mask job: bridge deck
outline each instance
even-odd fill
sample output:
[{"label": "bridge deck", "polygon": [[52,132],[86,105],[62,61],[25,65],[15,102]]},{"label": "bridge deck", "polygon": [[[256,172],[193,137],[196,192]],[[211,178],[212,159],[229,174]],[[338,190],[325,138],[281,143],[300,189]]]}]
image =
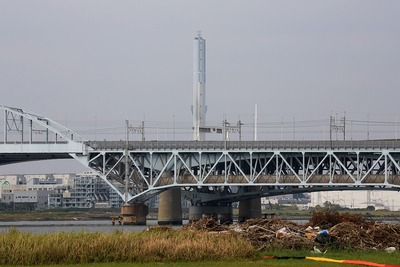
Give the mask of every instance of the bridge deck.
[{"label": "bridge deck", "polygon": [[[144,151],[155,150],[190,150],[194,151],[203,150],[355,150],[400,150],[400,140],[366,140],[360,141],[356,140],[340,141],[333,141],[317,140],[315,141],[225,141],[143,141],[129,141],[129,150],[140,150]],[[125,149],[127,145],[125,141],[90,141],[85,144],[96,150],[118,150]]]},{"label": "bridge deck", "polygon": [[[248,187],[259,188],[258,196],[287,193],[319,191],[323,190],[372,189],[400,190],[400,140],[355,140],[340,141],[334,140],[298,141],[143,141],[87,141],[76,133],[52,120],[37,114],[18,108],[0,106],[0,110],[4,111],[4,127],[0,144],[0,165],[25,161],[72,157],[94,171],[126,201],[142,201],[161,191],[171,187],[184,187],[195,195],[205,189],[213,191],[214,198],[220,200],[225,193],[231,199],[240,197],[232,191],[236,186],[245,193]],[[252,189],[249,194],[256,193]],[[219,195],[214,192],[221,190]]]},{"label": "bridge deck", "polygon": [[[87,161],[89,167],[101,173],[106,180],[120,184],[120,192],[123,197],[123,186],[129,186],[129,199],[147,198],[153,192],[171,187],[204,188],[214,187],[219,188],[251,186],[261,188],[265,195],[280,194],[291,192],[309,192],[317,190],[347,190],[351,188],[355,190],[375,189],[400,190],[400,142],[395,140],[350,141],[226,141],[132,141],[128,144],[124,141],[91,141],[86,144],[94,150],[88,151]],[[131,181],[127,184],[125,179],[126,169],[126,163]],[[228,197],[238,197],[233,194]],[[221,199],[221,194],[215,198]]]},{"label": "bridge deck", "polygon": [[[143,141],[130,141],[127,145],[126,141],[99,141],[47,143],[31,142],[0,143],[0,165],[24,161],[67,158],[73,157],[97,173],[122,197],[128,194],[128,200],[143,200],[162,190],[172,187],[184,187],[201,190],[212,187],[221,188],[255,186],[261,188],[260,195],[290,192],[310,192],[322,187],[327,190],[341,190],[349,188],[357,189],[374,188],[393,190],[400,190],[400,140],[340,141],[318,141]],[[234,193],[231,197],[238,197]],[[222,198],[219,194],[216,198]]]}]

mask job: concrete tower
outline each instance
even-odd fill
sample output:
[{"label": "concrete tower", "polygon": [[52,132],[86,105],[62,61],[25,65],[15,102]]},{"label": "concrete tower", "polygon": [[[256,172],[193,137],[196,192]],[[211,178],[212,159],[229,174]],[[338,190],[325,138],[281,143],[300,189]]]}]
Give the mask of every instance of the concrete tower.
[{"label": "concrete tower", "polygon": [[193,44],[193,104],[192,108],[193,118],[193,140],[201,141],[205,139],[205,133],[200,131],[200,128],[205,126],[206,102],[205,90],[206,76],[206,65],[205,61],[206,49],[205,39],[203,39],[199,31],[198,34],[194,39]]}]

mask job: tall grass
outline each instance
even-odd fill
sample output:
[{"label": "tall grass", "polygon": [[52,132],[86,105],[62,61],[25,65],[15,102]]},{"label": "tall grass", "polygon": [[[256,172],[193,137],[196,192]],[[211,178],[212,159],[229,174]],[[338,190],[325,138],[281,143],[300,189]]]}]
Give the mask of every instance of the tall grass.
[{"label": "tall grass", "polygon": [[11,229],[7,232],[0,234],[0,264],[15,265],[71,264],[77,263],[145,261],[212,260],[243,259],[253,255],[254,250],[250,243],[230,233],[224,234],[213,234],[192,230],[168,231],[160,230],[137,233],[117,231],[113,233],[91,233],[87,232],[73,233],[62,233],[34,234]]}]

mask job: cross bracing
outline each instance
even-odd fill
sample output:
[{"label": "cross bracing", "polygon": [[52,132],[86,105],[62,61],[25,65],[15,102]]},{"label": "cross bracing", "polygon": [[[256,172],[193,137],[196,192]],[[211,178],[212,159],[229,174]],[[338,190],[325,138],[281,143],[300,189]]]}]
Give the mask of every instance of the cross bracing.
[{"label": "cross bracing", "polygon": [[71,158],[75,155],[80,154],[84,154],[87,149],[91,149],[83,143],[85,140],[73,131],[50,119],[40,115],[18,108],[4,106],[0,105],[0,110],[4,111],[3,122],[3,128],[0,134],[2,137],[0,140],[0,165],[16,163],[20,162],[53,159],[66,159]]},{"label": "cross bracing", "polygon": [[[151,196],[154,190],[158,191],[177,186],[197,192],[204,188],[214,191],[210,201],[223,198],[228,201],[234,199],[266,195],[329,190],[347,190],[351,189],[360,190],[372,189],[387,190],[400,190],[400,150],[395,148],[400,144],[391,141],[352,143],[358,147],[369,147],[361,149],[350,148],[350,142],[342,142],[338,148],[325,148],[316,141],[307,141],[307,148],[301,148],[293,146],[289,148],[282,148],[272,147],[270,142],[242,142],[242,148],[232,147],[230,143],[216,142],[130,142],[128,150],[119,149],[116,142],[92,142],[88,144],[96,149],[88,152],[88,166],[98,171],[108,179],[124,183],[121,177],[125,177],[126,154],[128,159],[129,181],[129,194],[131,200],[140,200]],[[241,188],[235,193],[231,189],[238,187],[242,188],[253,187],[259,189],[246,194]]]},{"label": "cross bracing", "polygon": [[0,106],[4,113],[3,142],[0,141],[0,165],[26,161],[52,159],[74,158],[95,172],[125,200],[130,202],[146,200],[155,194],[172,187],[180,187],[186,190],[185,195],[202,202],[227,202],[269,195],[335,190],[400,190],[400,142],[396,140],[326,141],[143,141],[128,142],[115,141],[87,141],[69,129],[47,118],[22,109]]}]

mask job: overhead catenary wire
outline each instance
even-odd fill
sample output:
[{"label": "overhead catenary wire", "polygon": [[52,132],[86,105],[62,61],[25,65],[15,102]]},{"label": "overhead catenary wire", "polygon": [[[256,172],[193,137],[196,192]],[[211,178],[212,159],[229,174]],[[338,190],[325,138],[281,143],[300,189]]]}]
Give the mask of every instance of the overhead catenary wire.
[{"label": "overhead catenary wire", "polygon": [[[288,139],[292,140],[297,139],[308,140],[329,138],[330,126],[330,120],[325,118],[305,119],[293,119],[296,117],[286,116],[282,116],[281,119],[258,121],[258,127],[259,139],[269,140],[280,139]],[[346,135],[347,139],[367,139],[367,137],[373,139],[377,138],[392,139],[397,138],[400,124],[400,121],[381,120],[372,120],[346,119]],[[145,140],[160,139],[172,139],[168,136],[175,134],[177,140],[190,140],[193,132],[192,123],[189,121],[178,121],[175,116],[173,119],[161,121],[151,120],[130,120],[132,127],[139,127],[144,121],[145,134],[149,137]],[[68,127],[72,129],[76,132],[88,137],[95,136],[102,139],[122,139],[126,131],[123,120],[103,120],[100,118],[89,120],[68,120]],[[254,122],[250,117],[246,120],[240,119],[241,127],[242,140],[252,140],[254,128]],[[222,127],[222,121],[216,120],[207,122],[210,126]],[[235,126],[238,122],[232,120],[228,121],[231,126]],[[219,140],[219,136],[212,136],[209,140]],[[340,139],[339,133],[335,133],[334,139]],[[233,133],[232,138],[237,138]]]}]

